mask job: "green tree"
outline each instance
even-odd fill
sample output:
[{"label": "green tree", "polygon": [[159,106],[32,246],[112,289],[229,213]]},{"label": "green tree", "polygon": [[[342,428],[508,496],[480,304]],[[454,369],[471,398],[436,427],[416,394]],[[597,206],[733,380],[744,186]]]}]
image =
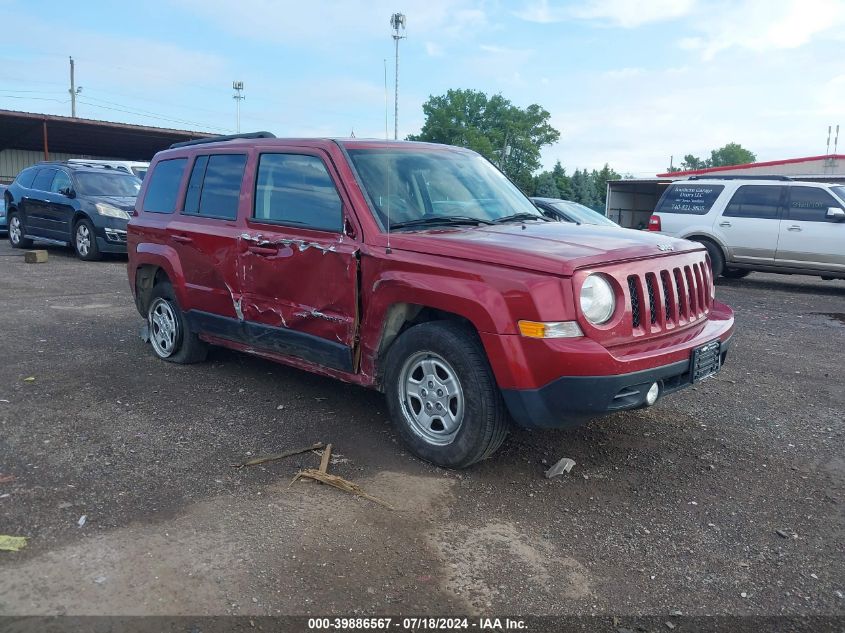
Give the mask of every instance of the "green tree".
[{"label": "green tree", "polygon": [[701,159],[691,154],[686,154],[679,168],[669,167],[666,172],[671,172],[703,169],[713,167],[729,166],[741,164],[752,163],[756,161],[756,154],[742,147],[740,144],[731,142],[720,148],[712,151],[709,159]]},{"label": "green tree", "polygon": [[598,202],[595,189],[595,184],[588,171],[576,169],[571,178],[572,192],[572,200],[591,208],[598,206]]},{"label": "green tree", "polygon": [[572,195],[571,179],[566,173],[566,171],[558,160],[551,172],[557,188],[559,192],[559,197],[565,199],[569,200]]},{"label": "green tree", "polygon": [[534,191],[533,195],[540,197],[555,198],[560,198],[561,196],[552,172],[545,171],[541,173],[536,177]]},{"label": "green tree", "polygon": [[611,180],[618,180],[622,177],[606,163],[600,171],[593,170],[591,176],[596,196],[598,208],[603,212],[606,205],[607,189],[607,182]]},{"label": "green tree", "polygon": [[716,167],[752,163],[756,161],[756,155],[752,152],[744,148],[739,144],[731,142],[721,148],[711,151],[711,157],[708,162],[710,167]]},{"label": "green tree", "polygon": [[560,134],[549,122],[550,113],[535,103],[522,110],[499,94],[488,97],[484,92],[468,89],[454,89],[441,96],[431,96],[423,105],[425,122],[419,134],[409,136],[408,140],[435,142],[467,147],[478,152],[500,167],[505,174],[527,193],[535,187],[534,173],[540,168],[540,148],[558,141]]},{"label": "green tree", "polygon": [[702,169],[710,166],[707,160],[703,160],[691,154],[685,155],[682,163],[681,164],[681,169],[685,171],[689,170],[693,170]]}]

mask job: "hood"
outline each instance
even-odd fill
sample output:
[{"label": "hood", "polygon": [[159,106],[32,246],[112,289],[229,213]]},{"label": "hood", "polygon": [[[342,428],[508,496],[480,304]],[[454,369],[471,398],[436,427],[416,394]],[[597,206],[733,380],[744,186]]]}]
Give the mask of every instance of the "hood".
[{"label": "hood", "polygon": [[87,196],[94,203],[106,203],[125,211],[130,212],[134,210],[137,197],[135,196],[124,197],[116,196]]},{"label": "hood", "polygon": [[663,235],[618,227],[587,225],[557,222],[531,222],[523,224],[513,223],[495,226],[460,227],[422,231],[411,233],[399,232],[391,234],[391,248],[427,254],[432,254],[560,275],[570,275],[579,268],[647,258],[655,258],[704,249],[700,244]]}]

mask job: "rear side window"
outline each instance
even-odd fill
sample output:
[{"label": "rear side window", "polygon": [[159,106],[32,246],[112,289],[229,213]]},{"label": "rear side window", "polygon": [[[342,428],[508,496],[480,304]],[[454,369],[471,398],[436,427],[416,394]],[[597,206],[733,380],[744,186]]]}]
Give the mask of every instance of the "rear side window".
[{"label": "rear side window", "polygon": [[721,185],[709,185],[673,184],[665,191],[658,204],[655,213],[674,213],[698,215],[704,215],[708,213],[725,187]]},{"label": "rear side window", "polygon": [[38,170],[35,168],[28,168],[19,173],[15,180],[16,183],[23,187],[27,188],[31,188],[33,181]]},{"label": "rear side window", "polygon": [[790,201],[788,209],[788,216],[789,220],[801,221],[822,222],[827,221],[826,216],[829,207],[842,208],[841,204],[834,199],[830,194],[821,188],[794,186],[790,188]]},{"label": "rear side window", "polygon": [[242,180],[247,158],[244,154],[221,154],[197,157],[193,167],[184,206],[183,214],[188,214],[221,219],[236,220]]},{"label": "rear side window", "polygon": [[32,182],[31,188],[37,190],[46,192],[50,190],[52,181],[55,175],[57,170],[53,169],[40,169]]},{"label": "rear side window", "polygon": [[58,170],[51,184],[51,191],[57,193],[67,190],[72,189],[72,184],[69,176],[64,171]]},{"label": "rear side window", "polygon": [[178,191],[182,176],[187,162],[187,158],[182,158],[161,161],[157,164],[150,177],[143,204],[144,212],[163,213],[173,213],[176,207]]},{"label": "rear side window", "polygon": [[342,203],[334,184],[322,160],[316,156],[289,154],[261,154],[259,163],[253,216],[255,220],[303,227],[318,230],[340,232],[342,227]]},{"label": "rear side window", "polygon": [[764,219],[779,219],[780,208],[784,187],[769,185],[746,185],[738,188],[724,211],[723,216],[734,217],[742,217]]}]

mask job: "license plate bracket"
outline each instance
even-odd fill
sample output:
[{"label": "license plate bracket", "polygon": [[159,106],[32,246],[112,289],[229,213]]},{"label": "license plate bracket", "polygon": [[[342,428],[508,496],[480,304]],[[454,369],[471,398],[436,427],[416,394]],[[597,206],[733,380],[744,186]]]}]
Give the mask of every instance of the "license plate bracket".
[{"label": "license plate bracket", "polygon": [[690,375],[693,383],[699,382],[717,373],[721,367],[721,341],[715,340],[698,347],[694,349],[692,354]]}]

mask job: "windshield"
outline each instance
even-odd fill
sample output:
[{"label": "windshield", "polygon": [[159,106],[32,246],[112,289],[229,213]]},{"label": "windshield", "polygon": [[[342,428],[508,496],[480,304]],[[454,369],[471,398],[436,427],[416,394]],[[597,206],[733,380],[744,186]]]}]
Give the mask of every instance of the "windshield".
[{"label": "windshield", "polygon": [[357,149],[349,150],[349,154],[382,228],[388,227],[388,209],[390,214],[390,226],[417,220],[443,218],[445,222],[450,218],[477,219],[482,222],[489,222],[517,214],[526,214],[526,219],[544,220],[535,206],[501,173],[479,155],[447,150]]},{"label": "windshield", "polygon": [[141,181],[134,176],[111,172],[77,172],[75,176],[79,194],[89,196],[136,197],[140,189]]},{"label": "windshield", "polygon": [[575,221],[580,223],[600,225],[617,226],[615,223],[603,215],[583,205],[573,202],[563,201],[550,204],[562,212]]}]

